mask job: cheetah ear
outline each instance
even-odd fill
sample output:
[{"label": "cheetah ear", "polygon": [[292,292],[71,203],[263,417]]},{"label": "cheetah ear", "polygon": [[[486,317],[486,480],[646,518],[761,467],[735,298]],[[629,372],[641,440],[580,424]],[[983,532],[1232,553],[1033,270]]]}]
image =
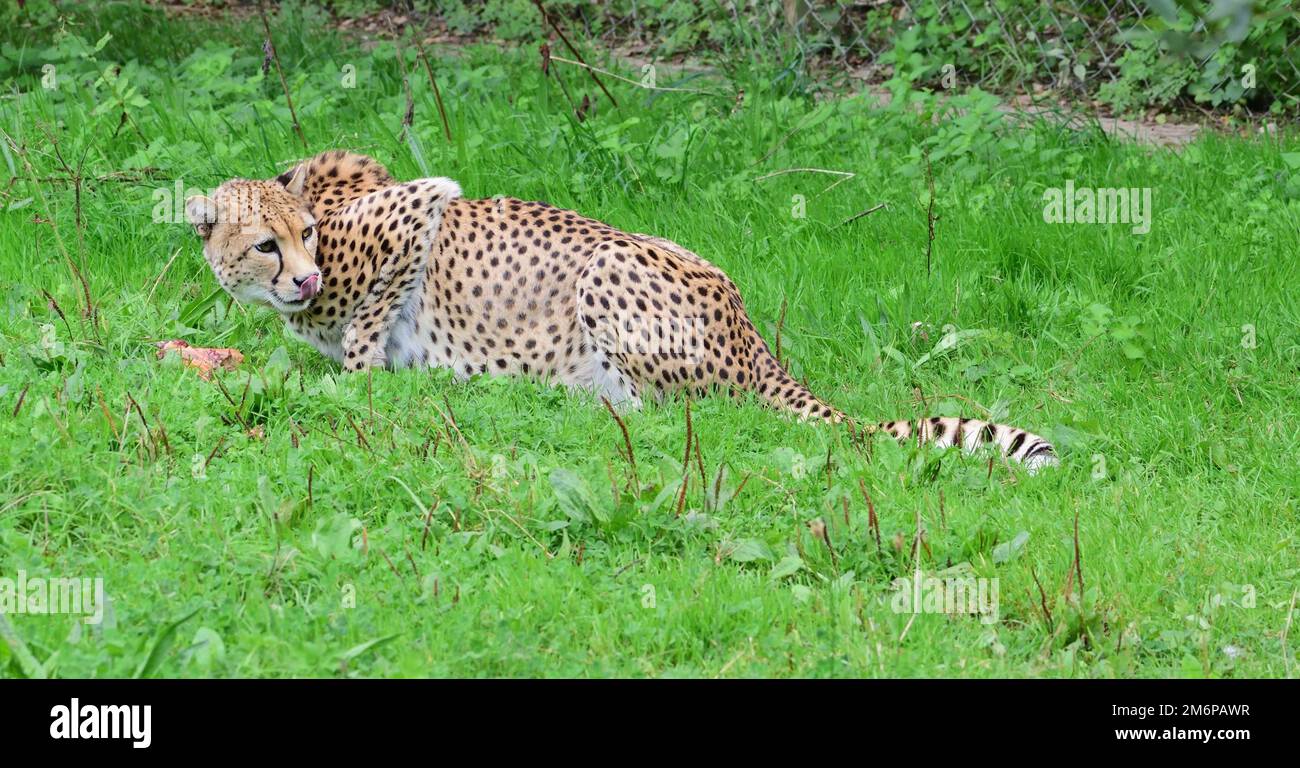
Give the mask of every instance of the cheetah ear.
[{"label": "cheetah ear", "polygon": [[217,221],[217,206],[215,201],[208,197],[199,195],[186,198],[185,209],[187,218],[194,227],[199,237],[205,240],[211,235],[213,227]]},{"label": "cheetah ear", "polygon": [[284,185],[288,192],[296,197],[302,197],[304,190],[308,163],[304,162],[277,177],[277,181]]}]

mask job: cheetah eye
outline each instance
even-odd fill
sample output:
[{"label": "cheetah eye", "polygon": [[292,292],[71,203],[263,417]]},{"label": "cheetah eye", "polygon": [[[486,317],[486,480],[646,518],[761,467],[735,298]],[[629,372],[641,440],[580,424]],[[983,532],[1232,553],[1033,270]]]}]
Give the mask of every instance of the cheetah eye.
[{"label": "cheetah eye", "polygon": [[314,232],[314,227],[310,225],[305,227],[302,233],[302,239],[305,241],[311,237]]},{"label": "cheetah eye", "polygon": [[258,243],[254,246],[257,251],[264,253],[271,253],[277,251],[277,245],[274,239],[268,239]]}]

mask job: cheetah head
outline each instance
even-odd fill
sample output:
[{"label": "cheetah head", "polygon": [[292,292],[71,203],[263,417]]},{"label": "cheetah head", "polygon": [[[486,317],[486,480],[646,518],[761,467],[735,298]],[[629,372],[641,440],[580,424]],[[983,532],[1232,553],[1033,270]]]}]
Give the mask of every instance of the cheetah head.
[{"label": "cheetah head", "polygon": [[315,219],[302,197],[306,168],[305,162],[287,183],[234,179],[223,184],[210,196],[196,196],[186,199],[186,215],[202,240],[205,257],[222,287],[238,301],[266,304],[284,314],[300,312],[309,307],[321,288],[321,274],[315,260],[318,239]]}]

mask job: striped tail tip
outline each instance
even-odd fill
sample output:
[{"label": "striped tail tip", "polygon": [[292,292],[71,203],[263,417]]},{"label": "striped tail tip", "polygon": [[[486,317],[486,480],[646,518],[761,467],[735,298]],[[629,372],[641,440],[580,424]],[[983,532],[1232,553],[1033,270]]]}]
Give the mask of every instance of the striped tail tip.
[{"label": "striped tail tip", "polygon": [[1043,468],[1060,465],[1059,458],[1050,442],[1038,435],[1016,427],[979,420],[953,417],[931,417],[917,421],[904,420],[880,423],[877,428],[901,441],[914,440],[940,448],[960,445],[964,452],[972,453],[987,445],[995,445],[1002,456],[1022,464],[1031,475]]}]

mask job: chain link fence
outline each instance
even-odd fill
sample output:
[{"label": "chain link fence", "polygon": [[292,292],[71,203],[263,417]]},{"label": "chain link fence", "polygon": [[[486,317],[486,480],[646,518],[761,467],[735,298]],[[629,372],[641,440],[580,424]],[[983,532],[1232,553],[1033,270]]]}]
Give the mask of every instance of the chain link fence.
[{"label": "chain link fence", "polygon": [[[1172,107],[1231,112],[1300,112],[1300,14],[1289,0],[964,0],[548,0],[545,7],[592,41],[651,56],[776,56],[794,63],[802,74],[829,87],[838,74],[880,84],[894,77],[922,87],[976,86],[1006,95],[1041,93],[1093,101],[1120,112],[1156,111]],[[477,9],[510,8],[507,0],[435,0],[450,19]],[[503,17],[493,27],[535,26],[536,13]]]}]

